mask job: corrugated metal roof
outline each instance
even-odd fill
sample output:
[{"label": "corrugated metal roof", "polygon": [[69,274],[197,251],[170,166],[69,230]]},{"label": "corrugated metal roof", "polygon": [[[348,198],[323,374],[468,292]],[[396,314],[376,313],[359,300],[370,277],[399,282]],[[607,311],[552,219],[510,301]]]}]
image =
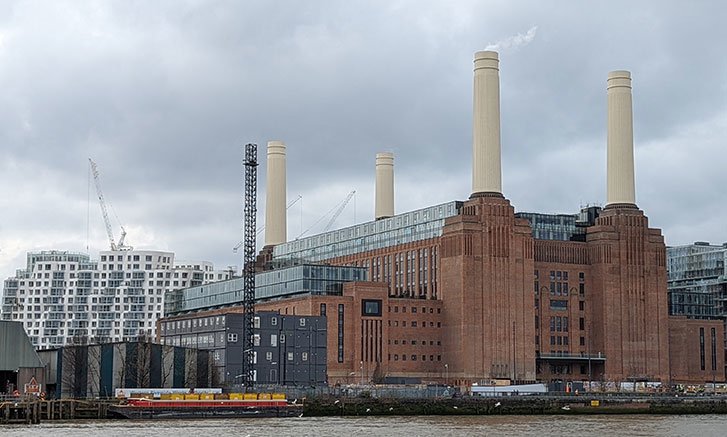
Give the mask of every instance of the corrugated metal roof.
[{"label": "corrugated metal roof", "polygon": [[0,321],[0,371],[14,371],[22,367],[44,367],[44,366],[25,332],[21,322]]}]

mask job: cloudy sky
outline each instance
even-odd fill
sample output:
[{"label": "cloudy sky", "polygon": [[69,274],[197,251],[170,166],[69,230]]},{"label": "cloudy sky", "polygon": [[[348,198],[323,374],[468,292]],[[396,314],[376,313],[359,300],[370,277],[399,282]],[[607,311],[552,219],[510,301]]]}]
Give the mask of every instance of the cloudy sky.
[{"label": "cloudy sky", "polygon": [[[113,208],[111,215],[117,239],[120,221],[128,231],[127,242],[135,247],[176,251],[178,259],[205,259],[221,267],[241,264],[232,247],[242,238],[242,144],[256,141],[260,146],[260,182],[265,182],[264,145],[269,140],[283,140],[288,144],[288,199],[303,198],[289,210],[288,235],[293,238],[319,221],[308,233],[320,231],[328,219],[318,220],[356,189],[356,195],[335,223],[341,227],[373,218],[374,153],[392,150],[396,156],[396,211],[401,212],[469,196],[471,187],[472,53],[490,47],[500,51],[504,192],[518,211],[574,213],[584,204],[603,204],[605,196],[606,75],[612,69],[632,70],[634,91],[637,202],[672,246],[702,240],[727,242],[727,170],[727,63],[724,25],[725,7],[718,2],[416,1],[19,1],[5,0],[0,7],[0,277],[6,277],[25,264],[25,252],[44,249],[88,251],[94,256],[107,245],[100,208],[89,180],[88,156],[98,162],[104,193]],[[264,212],[265,186],[259,185],[259,210]]]}]

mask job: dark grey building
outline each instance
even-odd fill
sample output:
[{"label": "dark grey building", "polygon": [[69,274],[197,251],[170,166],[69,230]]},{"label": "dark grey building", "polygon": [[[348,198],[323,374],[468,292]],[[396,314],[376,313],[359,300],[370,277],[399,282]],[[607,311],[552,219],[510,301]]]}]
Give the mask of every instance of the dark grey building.
[{"label": "dark grey building", "polygon": [[[307,316],[281,315],[275,312],[258,312],[255,319],[254,348],[255,377],[258,384],[308,385],[326,384],[326,318],[322,316]],[[220,313],[213,315],[184,314],[174,318],[163,319],[160,323],[160,338],[164,344],[202,349],[210,352],[216,379],[227,384],[232,385],[240,383],[242,378],[243,344],[242,338],[243,328],[243,315],[239,307],[220,311]]]},{"label": "dark grey building", "polygon": [[262,312],[257,314],[255,325],[257,331],[255,335],[256,363],[255,367],[256,381],[261,384],[304,385],[318,385],[327,383],[326,378],[327,337],[325,316],[308,316],[282,315],[272,312]]}]

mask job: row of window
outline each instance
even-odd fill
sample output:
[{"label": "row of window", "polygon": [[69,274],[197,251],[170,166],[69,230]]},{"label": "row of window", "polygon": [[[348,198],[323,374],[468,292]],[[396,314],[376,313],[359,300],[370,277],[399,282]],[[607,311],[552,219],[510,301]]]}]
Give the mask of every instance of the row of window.
[{"label": "row of window", "polygon": [[[421,309],[421,313],[423,314],[427,313],[427,309],[430,314],[434,313],[434,307],[426,307],[422,306]],[[393,313],[399,313],[399,306],[393,306],[389,305],[388,310],[391,314],[393,308]],[[410,307],[410,313],[416,314],[419,307],[414,306]],[[407,306],[401,306],[401,313],[407,313]],[[437,308],[437,313],[440,314],[441,312],[441,308]]]},{"label": "row of window", "polygon": [[[567,336],[563,337],[557,336],[551,336],[551,345],[569,345],[569,341]],[[579,346],[585,346],[586,342],[585,337],[581,336],[579,338]],[[535,342],[536,346],[540,346],[540,336],[536,335],[535,338]],[[558,338],[561,338],[559,341]]]},{"label": "row of window", "polygon": [[554,316],[550,316],[550,332],[568,332],[569,322],[568,317]]},{"label": "row of window", "polygon": [[169,331],[179,329],[203,327],[225,327],[225,316],[214,316],[210,317],[170,321],[161,323],[161,332]]},{"label": "row of window", "polygon": [[[110,307],[106,309],[102,307],[93,307],[91,311],[100,311],[100,314],[92,313],[90,317],[94,318],[101,317],[101,318],[118,317],[141,319],[147,318],[151,319],[160,318],[161,313],[156,313],[156,318],[153,313],[149,313],[147,311],[153,311],[153,306],[146,311],[142,308],[124,306],[123,313],[119,306],[115,306],[116,313],[112,313]],[[29,312],[25,313],[20,313],[20,318],[17,313],[13,314],[13,319],[41,319],[41,315],[45,315],[44,319],[56,320],[60,320],[49,314],[38,312],[33,313]],[[86,305],[78,308],[68,310],[72,312],[81,312],[85,313],[90,310]],[[57,313],[63,313],[64,319],[70,316],[68,313],[61,310],[55,311],[49,310],[45,310],[46,312]],[[161,306],[157,306],[157,311],[161,311]],[[39,309],[34,311],[40,311]]]},{"label": "row of window", "polygon": [[[411,361],[417,361],[418,355],[414,354],[409,355]],[[399,361],[399,354],[393,354],[393,361]],[[401,358],[402,361],[407,361],[407,355],[402,353]],[[427,355],[421,355],[421,361],[427,361]],[[434,355],[429,355],[429,361],[434,361]],[[441,361],[441,355],[436,355],[436,361]],[[388,360],[392,362],[392,354],[388,354]]]},{"label": "row of window", "polygon": [[[124,255],[101,255],[101,261],[113,261],[115,260],[120,261],[124,261]],[[171,256],[157,256],[157,262],[167,263],[171,262]],[[127,255],[126,258],[127,261],[140,261],[140,255]],[[145,255],[145,262],[152,262],[154,257],[150,255]]]},{"label": "row of window", "polygon": [[[36,264],[35,267],[36,270],[52,270],[52,265],[50,264]],[[68,269],[72,271],[76,269],[76,264],[68,264]],[[61,271],[66,270],[67,265],[65,264],[59,264],[58,266]]]},{"label": "row of window", "polygon": [[[98,323],[99,327],[104,328],[111,328],[113,322],[113,326],[117,327],[121,327],[121,321],[117,320],[103,320]],[[66,322],[64,321],[56,321],[46,320],[41,323],[50,326],[50,323],[59,323],[54,327],[63,327]],[[27,330],[31,329],[33,326],[38,327],[40,326],[41,322],[38,321],[34,322],[30,321],[26,321],[25,326]],[[97,321],[91,321],[90,326],[95,328],[97,325]],[[138,324],[140,326],[145,326],[145,321],[139,321]],[[153,328],[153,322],[149,320],[148,325]],[[74,321],[68,321],[69,325]],[[161,316],[157,312],[157,317]],[[89,322],[85,322],[86,326]],[[33,331],[37,331],[37,329]]]},{"label": "row of window", "polygon": [[369,270],[371,281],[387,283],[394,296],[425,297],[431,292],[431,296],[436,298],[437,292],[437,248],[434,246],[430,248],[424,248],[371,258],[352,262],[356,266],[360,265]]},{"label": "row of window", "polygon": [[[309,353],[307,352],[301,352],[301,361],[308,361],[309,359]],[[271,352],[266,352],[266,356],[265,357],[266,361],[272,361],[273,359],[273,353]],[[292,352],[288,352],[287,355],[287,360],[289,361],[293,361],[294,359],[294,353]]]},{"label": "row of window", "polygon": [[[399,326],[403,327],[407,327],[407,321],[394,321],[388,320],[388,326],[399,327]],[[414,328],[418,327],[425,328],[427,327],[427,321],[421,321],[421,325],[416,321],[410,321],[409,326],[410,327]],[[429,327],[434,327],[435,325],[434,321],[429,321]],[[436,327],[441,329],[441,322],[436,322]]]},{"label": "row of window", "polygon": [[550,339],[550,345],[562,345],[566,346],[569,345],[569,337],[567,336],[551,336]]},{"label": "row of window", "polygon": [[[398,345],[400,342],[403,346],[408,344],[412,345],[416,345],[420,344],[422,346],[427,346],[427,344],[431,346],[433,346],[435,343],[433,340],[428,340],[430,341],[424,340],[419,341],[417,340],[408,340],[404,339],[402,340],[394,339],[393,342],[394,345]],[[437,345],[441,345],[441,341],[436,341],[436,346]],[[389,338],[388,343],[390,345],[392,344],[392,340],[390,339]]]}]

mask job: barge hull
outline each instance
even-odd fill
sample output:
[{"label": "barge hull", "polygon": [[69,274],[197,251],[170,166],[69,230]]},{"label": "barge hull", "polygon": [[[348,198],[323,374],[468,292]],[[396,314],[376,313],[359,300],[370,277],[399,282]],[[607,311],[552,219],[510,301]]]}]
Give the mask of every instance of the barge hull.
[{"label": "barge hull", "polygon": [[237,406],[223,407],[157,407],[153,408],[120,406],[114,406],[109,408],[109,412],[115,415],[130,419],[185,419],[214,418],[233,418],[256,417],[293,417],[302,415],[303,411],[303,406],[267,407],[241,407]]}]

